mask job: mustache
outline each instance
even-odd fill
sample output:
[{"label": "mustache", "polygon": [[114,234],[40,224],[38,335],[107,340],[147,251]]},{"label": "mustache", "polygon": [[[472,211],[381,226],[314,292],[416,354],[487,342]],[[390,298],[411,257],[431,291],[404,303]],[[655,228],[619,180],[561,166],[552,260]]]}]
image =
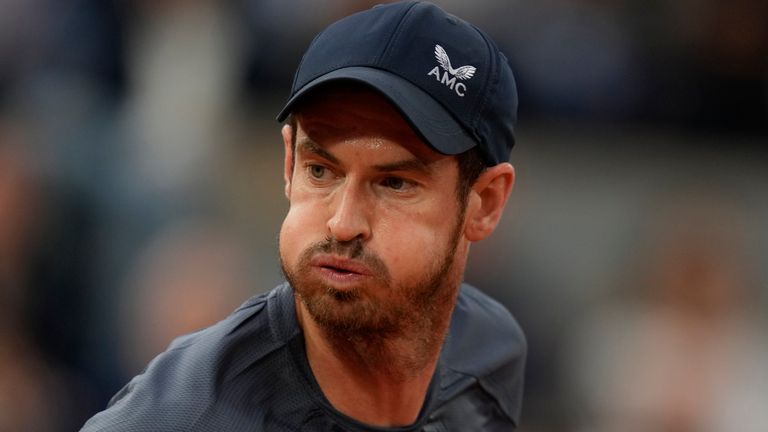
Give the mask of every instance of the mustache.
[{"label": "mustache", "polygon": [[390,273],[384,261],[375,253],[365,248],[362,240],[358,238],[348,241],[341,242],[335,239],[329,237],[321,241],[313,244],[306,248],[298,261],[303,264],[302,267],[307,266],[313,256],[320,253],[337,255],[352,260],[354,260],[364,265],[380,278],[386,280],[390,280]]}]

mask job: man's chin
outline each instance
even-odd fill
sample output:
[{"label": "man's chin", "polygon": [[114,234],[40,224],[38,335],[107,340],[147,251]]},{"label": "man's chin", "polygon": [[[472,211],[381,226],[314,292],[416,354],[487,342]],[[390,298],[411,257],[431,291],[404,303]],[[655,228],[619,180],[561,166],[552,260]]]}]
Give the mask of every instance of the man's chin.
[{"label": "man's chin", "polygon": [[337,302],[341,304],[353,303],[353,302],[361,300],[361,290],[358,288],[348,288],[340,289],[333,287],[327,287],[325,291],[324,295],[331,298]]},{"label": "man's chin", "polygon": [[347,290],[335,290],[331,288],[323,292],[308,296],[300,294],[300,298],[313,320],[325,330],[334,334],[357,334],[388,333],[394,330],[393,321],[387,317],[382,308],[373,304],[368,300],[360,297],[359,293]]}]

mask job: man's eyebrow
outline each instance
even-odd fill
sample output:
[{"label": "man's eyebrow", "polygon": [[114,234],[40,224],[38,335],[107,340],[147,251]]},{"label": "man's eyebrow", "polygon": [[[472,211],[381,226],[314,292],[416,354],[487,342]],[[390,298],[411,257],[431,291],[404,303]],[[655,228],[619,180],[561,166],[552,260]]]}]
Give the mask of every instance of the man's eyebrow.
[{"label": "man's eyebrow", "polygon": [[432,170],[429,165],[416,158],[411,158],[403,160],[374,166],[376,170],[384,172],[407,171],[416,171],[425,174],[430,174]]},{"label": "man's eyebrow", "polygon": [[[431,174],[432,170],[429,165],[417,158],[411,158],[373,166],[374,169],[381,172],[414,171],[426,174]],[[297,140],[297,146],[302,151],[312,153],[329,161],[335,164],[341,164],[339,159],[321,147],[307,136],[305,138]]]},{"label": "man's eyebrow", "polygon": [[308,138],[299,139],[297,144],[299,149],[303,151],[309,152],[321,157],[335,164],[340,164],[340,161],[333,155],[324,149],[320,147],[317,143]]}]

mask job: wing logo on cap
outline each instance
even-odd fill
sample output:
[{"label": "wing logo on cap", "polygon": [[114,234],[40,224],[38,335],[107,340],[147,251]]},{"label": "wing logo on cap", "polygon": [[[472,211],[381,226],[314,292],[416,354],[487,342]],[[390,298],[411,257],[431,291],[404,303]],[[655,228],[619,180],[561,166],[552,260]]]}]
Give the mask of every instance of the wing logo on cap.
[{"label": "wing logo on cap", "polygon": [[[465,84],[461,82],[457,82],[457,79],[464,81],[471,79],[474,75],[476,71],[476,67],[469,65],[465,65],[454,69],[451,64],[450,59],[445,49],[440,45],[436,43],[434,54],[439,66],[436,66],[428,72],[427,76],[434,76],[437,81],[445,85],[455,92],[460,97],[464,96],[467,88]],[[440,67],[445,71],[441,75]]]},{"label": "wing logo on cap", "polygon": [[455,69],[451,65],[450,59],[447,53],[443,47],[438,44],[435,47],[435,56],[441,67],[452,75],[462,80],[467,80],[473,77],[476,70],[475,66],[465,65]]}]

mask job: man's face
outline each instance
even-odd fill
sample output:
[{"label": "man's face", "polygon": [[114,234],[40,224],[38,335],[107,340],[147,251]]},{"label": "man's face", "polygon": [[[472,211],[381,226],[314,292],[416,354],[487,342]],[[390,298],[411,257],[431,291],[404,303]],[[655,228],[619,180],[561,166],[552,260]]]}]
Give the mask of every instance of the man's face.
[{"label": "man's face", "polygon": [[364,90],[349,90],[315,98],[304,105],[298,116],[295,149],[291,157],[290,134],[286,132],[286,193],[290,201],[290,208],[280,232],[280,256],[285,274],[313,319],[327,330],[342,333],[396,334],[414,325],[430,325],[432,318],[450,308],[462,276],[467,246],[463,234],[463,213],[457,198],[458,167],[455,158],[436,153],[422,141],[393,107],[375,92]]}]

